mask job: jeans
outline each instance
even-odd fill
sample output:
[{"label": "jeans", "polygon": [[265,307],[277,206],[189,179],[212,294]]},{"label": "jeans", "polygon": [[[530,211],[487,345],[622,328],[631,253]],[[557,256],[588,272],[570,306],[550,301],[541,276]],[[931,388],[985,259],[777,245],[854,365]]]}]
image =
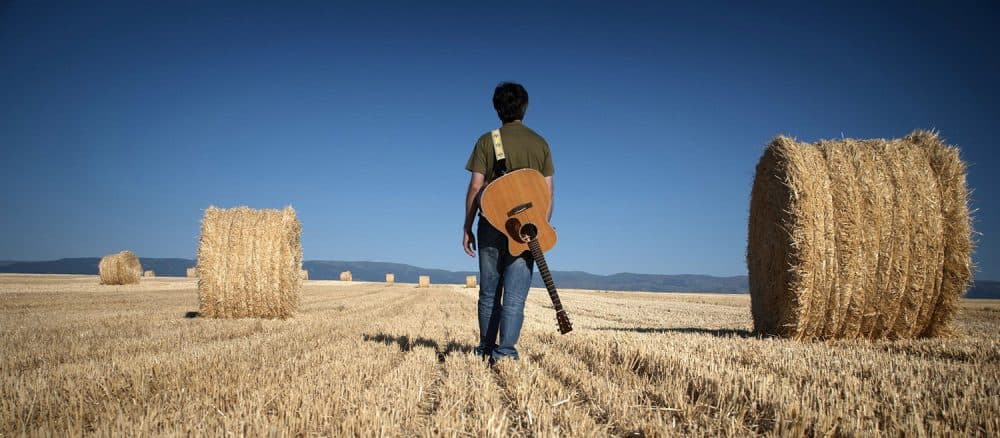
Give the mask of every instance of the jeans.
[{"label": "jeans", "polygon": [[509,252],[506,236],[489,224],[484,218],[480,217],[477,232],[480,272],[480,286],[478,302],[478,316],[480,332],[480,342],[475,351],[479,356],[489,356],[494,360],[505,358],[519,359],[518,353],[515,346],[518,341],[524,318],[524,307],[532,279],[533,261],[529,252],[525,252],[522,256],[514,257]]}]

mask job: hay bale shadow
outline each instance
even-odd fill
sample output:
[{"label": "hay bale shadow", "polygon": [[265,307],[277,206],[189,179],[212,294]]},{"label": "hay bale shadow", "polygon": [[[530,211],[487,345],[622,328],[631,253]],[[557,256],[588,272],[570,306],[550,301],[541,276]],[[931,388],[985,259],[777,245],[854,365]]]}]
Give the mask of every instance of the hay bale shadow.
[{"label": "hay bale shadow", "polygon": [[717,337],[730,338],[738,337],[739,338],[754,338],[767,337],[745,329],[729,329],[725,328],[717,329],[711,329],[696,327],[683,327],[667,328],[645,327],[597,327],[592,330],[605,331],[613,331],[643,333],[676,333],[699,334],[705,334]]}]

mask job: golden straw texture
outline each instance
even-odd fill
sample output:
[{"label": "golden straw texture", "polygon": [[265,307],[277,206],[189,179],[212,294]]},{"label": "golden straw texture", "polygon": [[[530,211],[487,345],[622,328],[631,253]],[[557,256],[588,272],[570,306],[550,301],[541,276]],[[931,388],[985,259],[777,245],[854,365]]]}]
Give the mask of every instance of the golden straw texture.
[{"label": "golden straw texture", "polygon": [[145,277],[151,278],[152,277],[156,277],[155,271],[151,270],[147,270],[145,271],[144,271],[142,276]]},{"label": "golden straw texture", "polygon": [[341,272],[339,277],[340,281],[352,281],[352,275],[351,271],[344,271],[342,272]]},{"label": "golden straw texture", "polygon": [[143,273],[139,259],[133,252],[126,250],[119,253],[105,256],[99,261],[99,266],[100,284],[113,285],[138,284]]},{"label": "golden straw texture", "polygon": [[475,275],[471,275],[466,277],[466,283],[465,287],[468,288],[476,288],[477,286],[477,278]]},{"label": "golden straw texture", "polygon": [[753,319],[757,332],[804,339],[859,338],[912,338],[948,334],[959,297],[964,293],[971,278],[972,233],[969,216],[964,165],[956,148],[944,144],[934,132],[916,131],[903,139],[831,140],[808,145],[782,136],[772,140],[758,163],[751,195],[747,255]]},{"label": "golden straw texture", "polygon": [[302,260],[301,237],[301,226],[294,210],[290,206],[282,210],[267,209],[259,210],[242,207],[227,209],[209,207],[204,215],[198,252],[198,285],[201,316],[218,318],[286,318],[293,315],[299,304],[301,284],[300,269]]},{"label": "golden straw texture", "polygon": [[186,271],[186,277],[193,278],[197,277],[197,269],[193,267],[191,268],[187,268]]},{"label": "golden straw texture", "polygon": [[385,275],[387,285],[391,285],[394,284],[394,274],[392,273],[387,273],[386,276]]}]

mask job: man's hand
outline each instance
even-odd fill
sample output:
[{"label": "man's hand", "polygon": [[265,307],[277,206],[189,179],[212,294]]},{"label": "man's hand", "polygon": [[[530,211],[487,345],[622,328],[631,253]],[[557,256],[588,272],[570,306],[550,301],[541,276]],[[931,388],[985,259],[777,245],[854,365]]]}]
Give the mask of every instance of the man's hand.
[{"label": "man's hand", "polygon": [[477,248],[475,236],[473,232],[473,224],[475,216],[479,209],[478,200],[479,194],[484,185],[485,178],[484,174],[477,172],[472,172],[470,178],[465,201],[465,216],[463,228],[464,232],[463,241],[463,247],[466,253],[471,257],[475,257],[475,252]]},{"label": "man's hand", "polygon": [[476,239],[471,229],[466,229],[464,232],[463,243],[463,247],[466,253],[471,257],[475,257],[475,251],[477,250],[476,243]]}]

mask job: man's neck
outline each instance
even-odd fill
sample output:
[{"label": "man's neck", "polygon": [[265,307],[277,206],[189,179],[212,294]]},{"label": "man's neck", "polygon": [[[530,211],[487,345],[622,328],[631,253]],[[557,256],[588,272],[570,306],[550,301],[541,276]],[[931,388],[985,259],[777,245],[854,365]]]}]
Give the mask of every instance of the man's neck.
[{"label": "man's neck", "polygon": [[505,125],[522,124],[522,120],[518,119],[519,120],[516,120],[502,124]]}]

